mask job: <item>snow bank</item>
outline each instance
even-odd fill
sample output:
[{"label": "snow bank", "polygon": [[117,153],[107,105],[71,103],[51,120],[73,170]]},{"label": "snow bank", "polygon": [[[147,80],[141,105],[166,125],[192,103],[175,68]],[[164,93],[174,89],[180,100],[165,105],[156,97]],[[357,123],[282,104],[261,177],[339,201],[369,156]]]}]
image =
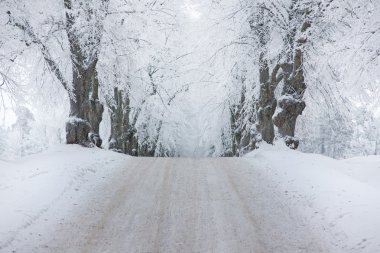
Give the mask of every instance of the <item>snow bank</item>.
[{"label": "snow bank", "polygon": [[245,159],[263,171],[275,187],[278,194],[282,195],[284,204],[291,205],[295,211],[301,214],[302,218],[308,221],[315,232],[325,239],[327,246],[331,248],[331,252],[366,252],[371,253],[380,251],[380,156],[364,157],[342,160],[337,160],[319,155],[302,153],[298,151],[290,150],[282,146],[263,145],[261,148],[246,155]]},{"label": "snow bank", "polygon": [[[18,237],[23,237],[22,233],[44,214],[48,212],[52,214],[50,220],[47,219],[39,224],[58,224],[54,219],[55,213],[60,212],[70,212],[70,207],[85,198],[86,193],[90,192],[94,185],[99,184],[113,173],[117,169],[122,167],[129,158],[128,156],[109,151],[94,148],[92,149],[85,148],[75,145],[59,145],[46,152],[30,156],[19,161],[15,162],[10,162],[0,161],[0,252],[8,246]],[[41,234],[27,236],[38,240]]]},{"label": "snow bank", "polygon": [[372,186],[380,190],[380,156],[369,156],[365,157],[359,157],[348,159],[342,161],[345,165],[341,171],[349,176],[353,177],[361,182]]}]

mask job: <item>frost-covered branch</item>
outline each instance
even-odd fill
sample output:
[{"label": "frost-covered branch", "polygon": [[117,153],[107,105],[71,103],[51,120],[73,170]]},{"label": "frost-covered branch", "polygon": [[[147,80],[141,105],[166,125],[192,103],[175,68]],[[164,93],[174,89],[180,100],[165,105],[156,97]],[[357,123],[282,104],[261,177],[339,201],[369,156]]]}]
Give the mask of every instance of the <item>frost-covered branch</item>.
[{"label": "frost-covered branch", "polygon": [[[37,35],[34,31],[32,27],[27,20],[19,19],[21,20],[19,20],[12,16],[11,12],[7,11],[9,18],[8,24],[16,27],[26,34],[31,40],[32,43],[35,44],[39,47],[41,53],[48,66],[50,71],[54,74],[57,79],[68,92],[69,90],[69,86],[62,73],[58,65],[54,59],[53,58],[48,48],[45,44]],[[27,46],[29,46],[28,43]]]}]

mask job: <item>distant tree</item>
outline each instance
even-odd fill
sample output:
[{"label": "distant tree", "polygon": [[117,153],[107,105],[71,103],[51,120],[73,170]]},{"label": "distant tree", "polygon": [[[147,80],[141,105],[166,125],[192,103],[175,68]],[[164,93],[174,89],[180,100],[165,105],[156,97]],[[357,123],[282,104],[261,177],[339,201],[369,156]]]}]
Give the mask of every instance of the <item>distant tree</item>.
[{"label": "distant tree", "polygon": [[247,80],[247,72],[245,64],[240,62],[240,70],[237,63],[232,71],[233,87],[241,92],[239,94],[235,101],[230,101],[231,105],[229,106],[230,114],[230,120],[231,146],[223,156],[240,156],[247,152],[256,148],[257,138],[257,133],[255,128],[256,118],[256,110],[251,105],[255,103],[256,99],[251,94],[252,89],[255,89],[254,84],[250,84]]},{"label": "distant tree", "polygon": [[19,106],[15,111],[16,112],[16,116],[17,118],[15,123],[12,127],[12,131],[18,134],[19,138],[18,143],[18,150],[20,150],[20,156],[25,156],[33,146],[33,136],[31,136],[32,124],[35,120],[35,119],[32,113],[28,108],[23,106]]}]

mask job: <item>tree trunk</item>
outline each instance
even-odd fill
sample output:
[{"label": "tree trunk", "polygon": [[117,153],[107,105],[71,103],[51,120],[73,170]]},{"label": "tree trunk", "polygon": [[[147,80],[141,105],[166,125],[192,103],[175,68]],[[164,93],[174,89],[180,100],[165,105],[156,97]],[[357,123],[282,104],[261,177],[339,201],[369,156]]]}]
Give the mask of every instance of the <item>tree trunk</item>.
[{"label": "tree trunk", "polygon": [[117,88],[114,88],[114,95],[113,100],[115,101],[109,103],[109,107],[111,111],[111,133],[109,141],[110,145],[109,148],[115,151],[135,156],[139,155],[138,154],[138,141],[136,135],[136,131],[130,121],[130,104],[129,95],[122,91]]},{"label": "tree trunk", "polygon": [[[100,148],[102,141],[99,135],[99,127],[104,109],[103,105],[100,103],[98,95],[99,83],[96,67],[98,60],[102,31],[90,38],[87,38],[91,41],[81,42],[81,36],[87,36],[78,33],[76,26],[78,19],[78,15],[84,14],[75,14],[74,8],[84,8],[81,5],[74,7],[72,0],[64,0],[64,4],[66,13],[66,31],[68,38],[71,53],[73,80],[72,95],[70,98],[70,119],[66,124],[66,139],[68,144],[81,144],[87,146],[94,144]],[[103,19],[98,17],[97,24],[101,31]],[[94,10],[90,9],[86,14],[91,16],[85,17],[90,21]],[[103,0],[105,10],[109,0]],[[92,48],[90,56],[85,53]],[[92,24],[83,24],[87,26]]]},{"label": "tree trunk", "polygon": [[271,83],[269,80],[269,69],[267,61],[265,58],[265,54],[262,52],[259,58],[260,65],[259,69],[260,83],[260,91],[258,100],[257,105],[257,129],[261,136],[261,139],[268,143],[272,144],[274,137],[274,126],[272,121],[272,117],[275,111],[276,107],[276,101],[275,97],[274,92],[275,87]]},{"label": "tree trunk", "polygon": [[[103,107],[99,100],[98,93],[99,86],[98,75],[96,69],[104,20],[109,0],[102,0],[103,8],[103,18],[96,16],[96,26],[99,30],[99,33],[94,34],[87,39],[91,40],[81,44],[81,36],[85,36],[89,34],[78,34],[76,23],[79,17],[82,13],[76,13],[77,10],[73,11],[73,0],[63,0],[65,9],[66,23],[65,29],[67,34],[72,66],[73,83],[71,87],[61,71],[58,63],[54,60],[47,46],[37,35],[33,30],[31,25],[25,20],[18,20],[13,17],[10,11],[6,11],[9,17],[9,23],[22,30],[39,48],[46,63],[51,71],[62,85],[69,92],[70,106],[70,118],[66,124],[66,142],[69,144],[81,144],[87,146],[95,145],[101,147],[102,141],[99,136],[99,126],[102,119]],[[89,5],[84,7],[83,2],[86,0],[76,0],[81,2],[75,2],[78,9],[89,8],[86,14],[92,16],[95,10]],[[86,17],[79,21],[82,25],[93,26],[94,24],[90,22],[86,24],[83,20],[91,21],[92,17]],[[85,53],[86,49],[91,52],[91,56]]]},{"label": "tree trunk", "polygon": [[109,139],[109,149],[119,152],[125,153],[124,152],[123,146],[122,144],[122,140],[119,138],[122,136],[123,128],[123,116],[124,118],[123,111],[123,104],[122,91],[120,91],[115,86],[114,91],[113,101],[109,101],[108,104],[110,112],[111,131]]},{"label": "tree trunk", "polygon": [[236,156],[238,153],[238,144],[239,134],[237,130],[238,118],[237,113],[238,115],[238,110],[237,105],[234,105],[230,106],[230,121],[231,141],[231,146],[229,150],[228,148],[228,154],[223,155],[225,156]]},{"label": "tree trunk", "polygon": [[122,91],[117,88],[114,88],[114,98],[113,105],[110,106],[111,114],[111,135],[109,140],[110,144],[109,148],[121,153],[128,154],[133,156],[137,156],[139,147],[138,144],[138,140],[136,136],[136,130],[133,122],[130,122],[130,102],[129,95]]},{"label": "tree trunk", "polygon": [[163,123],[163,120],[161,120],[160,119],[159,124],[157,128],[157,132],[155,137],[153,141],[152,150],[153,156],[160,157],[161,157],[165,155],[161,153],[159,149],[157,149],[158,145],[159,139],[160,136]]},{"label": "tree trunk", "polygon": [[267,58],[267,45],[269,42],[270,35],[270,31],[265,19],[264,9],[261,8],[257,18],[257,26],[250,26],[255,32],[259,39],[260,49],[261,51],[259,55],[259,77],[260,91],[258,99],[256,106],[257,122],[256,128],[258,132],[261,136],[260,139],[268,143],[272,144],[275,136],[274,129],[274,125],[272,119],[273,115],[275,111],[277,102],[275,96],[274,92],[276,87],[278,83],[281,79],[281,77],[277,77],[277,73],[281,67],[277,64],[270,75],[270,71]]},{"label": "tree trunk", "polygon": [[230,121],[231,141],[231,145],[223,156],[240,156],[244,154],[249,151],[256,149],[256,142],[257,136],[251,132],[251,127],[256,122],[254,121],[255,117],[254,112],[248,111],[246,109],[247,102],[246,98],[247,92],[245,84],[245,77],[241,79],[243,85],[242,86],[240,100],[237,104],[230,105]]},{"label": "tree trunk", "polygon": [[79,144],[88,146],[92,143],[99,147],[101,146],[102,142],[101,138],[99,136],[99,127],[104,109],[98,98],[98,86],[97,73],[94,66],[89,69],[73,69],[73,89],[72,91],[75,97],[70,98],[70,119],[66,124],[66,140],[68,144]]},{"label": "tree trunk", "polygon": [[[294,139],[296,123],[298,116],[301,115],[306,106],[305,102],[303,100],[303,96],[306,89],[306,85],[304,75],[303,62],[304,64],[303,54],[304,46],[307,39],[302,37],[297,40],[297,47],[294,53],[292,67],[291,71],[284,69],[284,86],[282,92],[282,97],[278,100],[278,105],[280,109],[273,119],[275,124],[278,128],[279,134],[286,139],[284,140],[288,146],[294,149],[298,148],[299,140],[295,138]],[[305,21],[301,29],[301,33],[305,33],[307,29],[311,26],[311,22]]]}]

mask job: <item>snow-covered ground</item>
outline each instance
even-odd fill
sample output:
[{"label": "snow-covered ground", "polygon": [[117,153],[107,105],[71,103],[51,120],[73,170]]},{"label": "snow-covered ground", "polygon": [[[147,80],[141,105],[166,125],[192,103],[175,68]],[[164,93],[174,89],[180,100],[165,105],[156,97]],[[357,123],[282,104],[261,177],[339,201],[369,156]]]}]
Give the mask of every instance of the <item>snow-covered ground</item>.
[{"label": "snow-covered ground", "polygon": [[85,194],[91,191],[92,186],[99,184],[127,162],[130,157],[113,152],[96,149],[88,149],[74,145],[59,145],[41,154],[33,155],[19,161],[13,162],[0,161],[0,252],[11,252],[9,245],[16,245],[17,249],[22,248],[24,252],[28,252],[47,235],[33,233],[42,227],[56,226],[60,221],[56,218],[62,216],[71,217],[76,215],[70,212],[71,207],[79,204]]},{"label": "snow-covered ground", "polygon": [[0,161],[0,252],[210,252],[262,252],[266,253],[305,252],[344,252],[371,253],[380,252],[380,156],[362,157],[345,160],[337,160],[313,154],[306,154],[285,148],[266,145],[242,158],[190,159],[165,159],[133,158],[112,152],[98,149],[88,149],[77,146],[62,145],[41,154],[34,155],[16,162]]},{"label": "snow-covered ground", "polygon": [[366,252],[371,253],[380,252],[380,156],[373,156],[353,158],[345,160],[336,160],[316,154],[307,154],[290,150],[285,147],[279,148],[268,145],[264,146],[246,156],[253,165],[261,167],[266,180],[280,195],[276,200],[287,202],[300,214],[300,219],[305,219],[315,233],[323,236],[331,252]]}]

